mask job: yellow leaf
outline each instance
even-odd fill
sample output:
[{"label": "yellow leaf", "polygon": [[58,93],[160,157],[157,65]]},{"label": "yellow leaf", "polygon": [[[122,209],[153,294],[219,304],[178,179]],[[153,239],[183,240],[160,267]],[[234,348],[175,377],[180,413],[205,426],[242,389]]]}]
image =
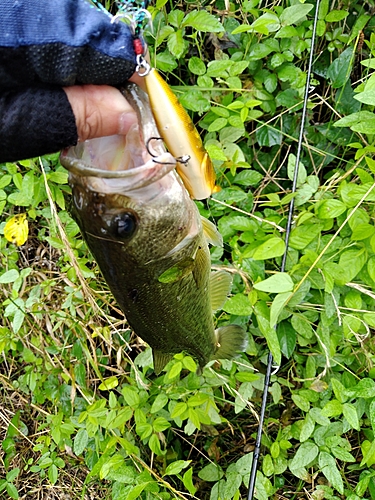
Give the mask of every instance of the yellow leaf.
[{"label": "yellow leaf", "polygon": [[6,239],[10,242],[15,244],[19,246],[23,245],[26,241],[28,236],[28,221],[26,218],[26,214],[22,213],[14,216],[8,220],[4,227],[4,235]]}]

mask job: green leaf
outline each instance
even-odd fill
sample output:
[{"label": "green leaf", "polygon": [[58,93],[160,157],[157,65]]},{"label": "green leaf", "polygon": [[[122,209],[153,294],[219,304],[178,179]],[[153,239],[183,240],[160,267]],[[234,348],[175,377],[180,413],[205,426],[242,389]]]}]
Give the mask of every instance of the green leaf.
[{"label": "green leaf", "polygon": [[343,87],[347,80],[348,80],[353,62],[353,47],[349,47],[343,51],[338,58],[334,60],[327,70],[327,77],[331,79],[331,83],[333,88],[339,88]]},{"label": "green leaf", "polygon": [[13,469],[6,474],[6,480],[9,482],[13,482],[15,480],[18,475],[20,471],[20,467],[19,469],[18,467]]},{"label": "green leaf", "polygon": [[15,269],[10,269],[12,270],[7,271],[0,276],[0,284],[6,284],[15,282],[18,277],[20,276],[19,272]]},{"label": "green leaf", "polygon": [[349,14],[349,12],[348,11],[340,10],[332,10],[326,15],[325,20],[327,22],[337,22],[342,20],[346,18]]},{"label": "green leaf", "polygon": [[191,460],[186,461],[182,460],[178,460],[168,465],[163,476],[170,475],[174,475],[178,474],[191,463]]},{"label": "green leaf", "polygon": [[260,315],[257,315],[257,319],[259,328],[261,332],[264,336],[267,342],[267,344],[273,356],[276,365],[280,365],[281,361],[281,352],[279,343],[275,328],[271,327],[270,323],[267,319]]},{"label": "green leaf", "polygon": [[271,305],[270,312],[270,328],[274,327],[277,323],[280,314],[284,309],[285,304],[288,300],[291,295],[291,292],[286,292],[276,295]]},{"label": "green leaf", "polygon": [[194,74],[199,75],[204,75],[206,72],[206,67],[203,61],[199,58],[195,56],[189,58],[188,65],[189,70]]},{"label": "green leaf", "polygon": [[171,418],[175,418],[181,416],[187,409],[187,404],[184,402],[178,402],[172,411],[171,414]]},{"label": "green leaf", "polygon": [[340,494],[344,494],[344,487],[342,479],[339,471],[336,465],[335,459],[329,454],[325,452],[321,452],[319,455],[319,465],[324,475],[327,479],[332,485]]},{"label": "green leaf", "polygon": [[367,252],[362,248],[358,249],[352,249],[345,251],[341,254],[339,262],[339,266],[346,270],[346,274],[347,280],[350,281],[356,277],[367,262]]},{"label": "green leaf", "polygon": [[270,147],[276,145],[280,145],[282,140],[282,136],[279,130],[270,127],[264,126],[260,128],[257,128],[256,133],[256,138],[258,142],[259,146],[265,146]]},{"label": "green leaf", "polygon": [[215,120],[209,125],[208,130],[209,132],[213,132],[218,131],[222,129],[226,126],[228,121],[227,120],[226,118],[218,118]]},{"label": "green leaf", "polygon": [[375,120],[375,114],[371,112],[367,111],[360,111],[348,115],[340,119],[334,123],[335,128],[336,127],[352,127],[352,126],[363,122],[365,123],[372,120]]},{"label": "green leaf", "polygon": [[286,26],[294,24],[301,20],[315,7],[311,4],[304,4],[298,3],[298,4],[285,8],[282,12],[280,17],[280,21],[282,26]]},{"label": "green leaf", "polygon": [[205,10],[198,11],[194,10],[186,15],[182,23],[182,27],[190,26],[198,31],[214,33],[212,32],[220,32],[224,31],[223,25],[219,22],[217,18],[210,14]]},{"label": "green leaf", "polygon": [[113,376],[106,379],[98,386],[99,390],[108,391],[118,386],[118,380],[116,376]]},{"label": "green leaf", "polygon": [[168,401],[168,399],[167,395],[163,392],[162,392],[158,394],[154,401],[150,410],[150,413],[156,413],[166,405]]},{"label": "green leaf", "polygon": [[360,426],[356,408],[354,404],[349,403],[345,403],[344,405],[343,403],[343,414],[346,419],[353,429],[360,430]]},{"label": "green leaf", "polygon": [[281,256],[285,253],[285,242],[280,238],[275,236],[270,238],[256,248],[253,257],[256,260],[264,260]]},{"label": "green leaf", "polygon": [[302,467],[308,466],[315,460],[319,453],[319,449],[317,445],[308,441],[301,444],[293,458],[291,462],[290,467],[296,469]]},{"label": "green leaf", "polygon": [[374,398],[375,396],[375,381],[369,378],[362,378],[356,386],[350,388],[350,392],[355,396],[358,398],[363,398],[367,399]]},{"label": "green leaf", "polygon": [[122,393],[126,402],[130,407],[135,408],[139,405],[140,399],[136,389],[132,387],[128,386],[126,386],[122,388]]},{"label": "green leaf", "polygon": [[375,99],[374,90],[372,89],[370,90],[366,90],[357,94],[356,93],[353,97],[360,102],[366,104],[371,105],[375,105]]},{"label": "green leaf", "polygon": [[345,204],[339,200],[331,199],[329,200],[325,200],[321,203],[319,205],[316,211],[317,216],[321,219],[329,219],[337,217],[346,211],[347,208]]},{"label": "green leaf", "polygon": [[285,357],[289,359],[294,351],[296,344],[296,334],[295,330],[291,326],[289,322],[283,321],[278,325],[277,330],[277,334],[281,351]]},{"label": "green leaf", "polygon": [[288,273],[282,272],[278,272],[273,275],[269,278],[255,284],[254,288],[261,291],[273,293],[279,293],[291,291],[293,290],[294,283]]},{"label": "green leaf", "polygon": [[242,294],[238,294],[230,298],[224,303],[223,310],[228,313],[240,316],[247,316],[252,315],[253,309],[249,301],[248,297]]},{"label": "green leaf", "polygon": [[312,417],[308,414],[305,419],[305,420],[302,425],[301,430],[300,437],[300,441],[301,443],[307,441],[310,437],[314,431],[315,427],[315,422]]},{"label": "green leaf", "polygon": [[192,495],[194,495],[197,490],[194,485],[193,482],[193,469],[192,467],[186,471],[183,476],[182,480],[185,487],[189,492]]},{"label": "green leaf", "polygon": [[180,361],[176,361],[172,366],[167,375],[168,379],[172,379],[178,376],[180,373],[183,367],[182,362]]},{"label": "green leaf", "polygon": [[154,420],[152,425],[155,432],[162,432],[171,426],[170,422],[169,422],[163,417],[159,417]]},{"label": "green leaf", "polygon": [[125,500],[134,500],[140,498],[140,495],[149,483],[150,482],[146,482],[141,484],[140,484],[133,487],[131,491],[127,495]]},{"label": "green leaf", "polygon": [[201,470],[198,474],[199,478],[205,481],[211,482],[215,482],[220,480],[224,475],[224,473],[221,467],[212,463],[210,463]]},{"label": "green leaf", "polygon": [[15,500],[16,500],[20,497],[19,496],[17,489],[14,484],[10,483],[6,483],[6,489],[9,496],[11,498]]},{"label": "green leaf", "polygon": [[52,464],[48,469],[48,477],[51,484],[55,484],[57,482],[58,476],[58,469],[55,464]]},{"label": "green leaf", "polygon": [[77,455],[81,455],[88,443],[89,437],[87,432],[86,429],[79,429],[74,439],[74,445],[73,450],[76,456]]},{"label": "green leaf", "polygon": [[184,52],[187,47],[187,42],[184,40],[182,30],[176,30],[175,32],[171,33],[168,37],[167,44],[168,48],[172,55],[173,55],[178,58],[182,56]]}]

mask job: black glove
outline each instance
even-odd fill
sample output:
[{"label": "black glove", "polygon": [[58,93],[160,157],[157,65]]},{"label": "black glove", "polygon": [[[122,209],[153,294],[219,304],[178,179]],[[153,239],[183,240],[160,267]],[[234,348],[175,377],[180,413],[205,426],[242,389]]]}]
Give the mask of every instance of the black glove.
[{"label": "black glove", "polygon": [[111,23],[111,17],[84,0],[0,0],[0,162],[17,160],[57,151],[67,146],[76,144],[78,138],[74,115],[66,95],[61,87],[82,84],[98,84],[119,85],[124,82],[134,73],[135,61],[132,35],[128,26],[122,22]]}]

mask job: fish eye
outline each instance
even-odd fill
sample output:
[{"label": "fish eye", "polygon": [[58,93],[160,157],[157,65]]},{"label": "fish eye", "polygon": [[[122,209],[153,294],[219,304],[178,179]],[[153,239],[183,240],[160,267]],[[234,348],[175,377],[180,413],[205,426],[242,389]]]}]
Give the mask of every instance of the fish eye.
[{"label": "fish eye", "polygon": [[137,228],[137,219],[134,213],[129,212],[125,212],[115,217],[113,221],[114,229],[117,236],[123,239],[128,239],[132,237],[135,232]]}]

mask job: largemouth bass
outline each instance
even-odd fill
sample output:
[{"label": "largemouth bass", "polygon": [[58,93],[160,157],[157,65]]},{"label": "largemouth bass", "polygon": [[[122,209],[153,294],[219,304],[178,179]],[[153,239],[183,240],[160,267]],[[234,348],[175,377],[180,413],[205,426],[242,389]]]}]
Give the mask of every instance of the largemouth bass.
[{"label": "largemouth bass", "polygon": [[135,333],[153,348],[154,370],[159,373],[174,354],[184,351],[195,357],[202,369],[211,359],[231,358],[245,348],[246,332],[238,325],[223,326],[215,331],[212,310],[222,307],[231,284],[230,275],[221,271],[211,274],[207,237],[212,243],[221,244],[220,236],[213,224],[206,220],[202,221],[199,213],[175,170],[176,161],[157,140],[154,145],[151,137],[159,137],[146,94],[134,84],[128,84],[123,93],[137,113],[138,119],[126,137],[108,137],[87,141],[62,153],[61,162],[69,171],[69,183],[72,188],[73,213],[109,287]]}]

